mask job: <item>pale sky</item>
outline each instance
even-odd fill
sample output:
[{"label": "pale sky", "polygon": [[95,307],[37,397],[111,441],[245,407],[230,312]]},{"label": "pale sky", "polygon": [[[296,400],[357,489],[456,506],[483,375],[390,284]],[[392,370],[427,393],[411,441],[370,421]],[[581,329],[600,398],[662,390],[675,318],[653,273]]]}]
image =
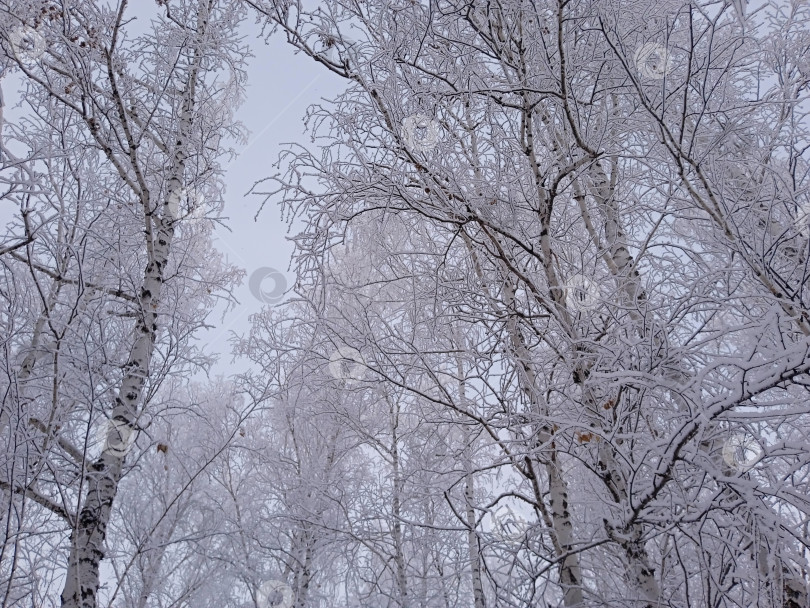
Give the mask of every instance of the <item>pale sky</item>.
[{"label": "pale sky", "polygon": [[[210,351],[221,353],[220,362],[211,372],[227,374],[245,369],[244,364],[232,363],[228,341],[231,332],[246,333],[249,328],[248,316],[260,310],[263,305],[251,293],[247,283],[251,274],[258,269],[268,267],[284,272],[291,288],[295,278],[287,271],[293,246],[287,239],[287,227],[281,218],[278,198],[265,207],[257,221],[253,219],[262,199],[256,195],[245,196],[254,182],[275,173],[273,164],[289,141],[309,145],[310,137],[304,134],[303,118],[307,107],[326,98],[333,98],[345,87],[345,83],[303,54],[296,55],[281,35],[272,36],[269,44],[258,38],[259,28],[250,21],[244,26],[254,55],[247,64],[248,88],[245,102],[236,115],[250,132],[248,144],[239,150],[239,157],[227,166],[224,216],[231,231],[216,226],[216,247],[234,264],[248,271],[245,280],[235,294],[241,303],[221,321],[221,314],[212,315],[209,320],[217,329],[200,334],[201,343],[208,342]],[[274,282],[267,280],[266,289],[272,289]]]}]

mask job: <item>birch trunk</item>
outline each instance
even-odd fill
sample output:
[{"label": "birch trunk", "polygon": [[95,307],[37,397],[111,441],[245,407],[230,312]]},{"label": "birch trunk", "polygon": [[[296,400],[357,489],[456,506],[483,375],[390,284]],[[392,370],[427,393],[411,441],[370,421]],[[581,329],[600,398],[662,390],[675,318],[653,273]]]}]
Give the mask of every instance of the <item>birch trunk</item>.
[{"label": "birch trunk", "polygon": [[[552,541],[560,563],[560,580],[566,608],[583,606],[582,573],[579,554],[574,548],[574,532],[569,508],[568,489],[559,468],[555,448],[551,447],[552,455],[543,461],[548,476],[551,509],[548,515],[552,528]],[[521,336],[515,314],[515,291],[510,272],[505,263],[501,262],[504,279],[504,304],[506,309],[508,338],[512,350],[511,354],[519,373],[521,388],[528,399],[534,414],[544,420],[550,413],[536,391],[536,373],[532,367],[530,354]],[[524,104],[522,130],[524,149],[534,177],[538,196],[541,202],[540,220],[542,225],[540,236],[541,256],[552,299],[558,306],[562,306],[564,297],[558,278],[550,261],[553,257],[549,228],[551,217],[551,207],[542,184],[541,172],[535,157],[530,104],[525,94],[522,94]],[[488,283],[484,275],[469,237],[462,232],[462,238],[469,252],[478,276],[484,285]],[[542,424],[537,430],[540,443],[554,446],[549,426]],[[478,148],[475,130],[469,127],[473,159],[478,157]],[[476,166],[474,170],[477,177],[481,176],[480,168]],[[543,499],[539,494],[536,498],[540,504]]]},{"label": "birch trunk", "polygon": [[485,598],[482,581],[482,571],[478,538],[476,531],[476,515],[473,507],[474,503],[474,480],[471,473],[467,473],[465,481],[465,506],[468,530],[467,537],[468,553],[470,561],[472,586],[474,602],[474,608],[486,608]]},{"label": "birch trunk", "polygon": [[[475,480],[473,466],[473,440],[464,426],[459,426],[464,438],[464,447],[461,451],[462,464],[465,472],[464,501],[467,532],[467,547],[470,566],[474,608],[486,608],[486,600],[484,592],[482,576],[482,565],[475,509]],[[455,359],[456,367],[456,376],[460,379],[458,388],[461,402],[467,404],[466,385],[464,379],[464,367],[461,359],[458,355]],[[463,348],[463,337],[457,329],[454,333],[454,340],[459,351]]]},{"label": "birch trunk", "polygon": [[305,554],[302,569],[300,573],[297,587],[298,591],[296,598],[296,606],[299,608],[307,608],[308,600],[309,587],[311,583],[311,573],[313,553],[313,547],[314,541],[309,534],[306,534]]},{"label": "birch trunk", "polygon": [[395,554],[394,559],[396,570],[396,577],[399,594],[399,602],[402,608],[409,608],[410,602],[408,595],[407,581],[403,548],[401,516],[401,506],[402,484],[400,469],[398,441],[399,407],[395,402],[392,406],[392,443],[391,448],[393,485],[392,508],[392,530]]},{"label": "birch trunk", "polygon": [[[551,509],[548,515],[552,531],[552,542],[560,562],[560,582],[563,589],[565,608],[572,608],[583,605],[582,576],[579,555],[574,549],[573,526],[569,509],[568,490],[564,480],[560,473],[550,429],[545,423],[535,429],[540,444],[551,445],[552,455],[542,461],[548,476],[551,501]],[[534,414],[543,419],[547,419],[549,412],[536,390],[536,374],[531,364],[530,354],[521,337],[514,314],[508,313],[507,329],[512,358],[520,371],[519,376],[521,389],[529,400]],[[514,310],[515,292],[508,273],[508,269],[504,268],[504,284],[505,304],[507,311]],[[487,282],[469,238],[462,232],[462,238],[470,254],[476,272],[483,285]],[[544,499],[535,482],[536,499],[540,502]]]},{"label": "birch trunk", "polygon": [[[612,158],[613,168],[610,180],[599,164],[594,164],[592,170],[594,175],[589,184],[591,194],[597,202],[605,218],[604,228],[607,241],[608,255],[606,262],[615,277],[637,327],[638,335],[658,346],[661,342],[659,334],[644,325],[641,309],[646,298],[632,257],[629,253],[624,242],[624,234],[619,221],[619,211],[614,197],[616,168],[616,159]],[[649,557],[640,539],[641,531],[637,524],[633,524],[620,536],[611,531],[612,538],[621,544],[628,559],[628,571],[648,602],[647,606],[654,608],[660,605],[660,587],[649,564]],[[764,538],[760,537],[752,546],[751,555],[757,564],[762,580],[771,581],[773,577],[768,565],[768,556],[771,555]],[[701,443],[701,448],[715,465],[717,470],[729,475],[733,473],[723,461],[718,439]],[[600,448],[600,463],[609,471],[615,470],[616,459],[610,448],[602,444]],[[688,376],[680,368],[665,370],[665,378],[677,386]],[[597,238],[589,222],[582,191],[577,185],[578,201],[592,237]],[[612,477],[609,481],[613,491],[618,492],[630,499],[622,480]],[[689,412],[689,407],[675,390],[671,390],[671,395],[682,411]],[[786,587],[792,590],[793,578],[786,572]],[[706,426],[711,436],[717,423],[709,422]],[[797,325],[801,331],[806,331],[802,322],[798,320]]]},{"label": "birch trunk", "polygon": [[[573,524],[569,507],[568,487],[562,474],[561,467],[552,434],[548,424],[534,425],[533,431],[538,435],[538,441],[542,444],[551,446],[550,456],[542,461],[548,477],[550,498],[549,503],[555,550],[560,561],[560,584],[563,590],[564,604],[567,608],[582,606],[584,601],[582,586],[582,572],[579,555],[575,547]],[[507,323],[508,335],[517,365],[521,372],[519,375],[523,390],[530,401],[533,413],[543,420],[547,420],[550,414],[547,406],[542,400],[537,390],[537,375],[531,363],[530,354],[517,325],[517,321],[514,315],[510,315]],[[506,310],[514,310],[515,302],[515,291],[511,280],[507,279],[504,284]],[[542,496],[536,496],[538,502],[542,500]]]},{"label": "birch trunk", "polygon": [[[189,158],[188,145],[193,119],[197,79],[203,54],[199,41],[188,71],[189,75],[183,97],[168,184],[168,191],[162,202],[162,213],[159,218],[147,217],[147,227],[156,226],[156,234],[147,229],[147,263],[138,300],[140,310],[135,325],[132,345],[111,417],[123,429],[133,433],[136,426],[144,384],[149,376],[158,327],[157,310],[160,304],[164,273],[169,257],[174,231],[174,212],[182,190],[186,162]],[[104,544],[107,528],[126,457],[125,450],[105,450],[87,471],[85,498],[72,532],[65,585],[61,597],[61,605],[65,608],[96,608],[100,563],[104,556]],[[196,33],[198,40],[207,28],[207,11],[201,6],[198,12]],[[146,210],[151,208],[148,191],[143,191],[141,203]],[[118,431],[111,429],[110,434],[114,435]]]},{"label": "birch trunk", "polygon": [[[604,217],[604,232],[607,239],[605,257],[606,264],[617,283],[639,336],[644,338],[649,332],[644,324],[644,316],[640,311],[645,299],[638,272],[624,241],[624,234],[620,224],[617,206],[613,196],[617,171],[615,157],[613,157],[614,168],[610,181],[599,163],[594,163],[591,170],[597,176],[589,183],[591,193],[599,205]],[[620,530],[615,529],[605,520],[607,535],[621,547],[627,560],[627,574],[630,582],[645,601],[644,608],[656,608],[660,606],[661,590],[643,539],[643,527],[638,523],[630,522]],[[602,474],[602,478],[610,493],[625,513],[630,503],[630,498],[624,475],[618,463],[615,447],[601,440],[598,447],[598,469]],[[574,374],[581,382],[583,398],[593,420],[607,435],[614,431],[599,414],[599,403],[588,384],[589,367],[579,363]],[[579,183],[575,182],[574,189],[581,213],[592,238],[599,242],[585,205],[584,193]]]},{"label": "birch trunk", "polygon": [[[16,428],[12,426],[11,409],[3,408],[0,412],[0,427],[11,437],[16,437],[12,445],[12,459],[8,479],[4,479],[1,484],[4,489],[8,489],[8,507],[5,511],[6,523],[3,546],[0,550],[0,561],[3,561],[9,548],[12,521],[15,511],[13,505],[15,489],[26,488],[22,496],[23,501],[36,492],[34,472],[38,466],[36,462],[31,463],[17,475],[18,465],[26,461],[16,457],[18,448],[22,448],[28,440],[28,426],[37,426],[42,423],[30,415],[28,404],[30,400],[27,388],[29,378],[38,358],[43,329],[63,285],[58,281],[52,281],[44,307],[35,324],[30,343],[14,382],[16,390],[17,422]],[[1,605],[4,608],[11,602],[12,584],[17,574],[19,549],[22,536],[18,532],[14,537],[11,553],[11,566]],[[43,452],[34,452],[33,461],[37,461],[47,449],[47,444],[50,438],[50,425],[45,430]],[[21,523],[26,512],[23,504],[18,517]],[[63,509],[60,515],[69,521],[69,513]],[[50,509],[54,512],[59,513],[56,509]],[[39,504],[45,502],[40,499]]]}]

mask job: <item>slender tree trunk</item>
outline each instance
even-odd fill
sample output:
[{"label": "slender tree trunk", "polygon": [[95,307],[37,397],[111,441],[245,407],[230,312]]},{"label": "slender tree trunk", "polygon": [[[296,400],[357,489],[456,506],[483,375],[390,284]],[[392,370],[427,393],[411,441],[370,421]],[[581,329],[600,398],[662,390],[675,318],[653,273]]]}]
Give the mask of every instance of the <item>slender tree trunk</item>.
[{"label": "slender tree trunk", "polygon": [[[591,167],[595,177],[589,182],[591,194],[597,202],[604,217],[604,230],[607,248],[605,262],[617,282],[621,294],[633,320],[638,336],[643,337],[649,333],[644,324],[644,317],[639,309],[643,305],[645,298],[639,275],[633,264],[633,259],[624,242],[624,235],[619,219],[619,211],[613,195],[618,172],[614,156],[612,174],[610,180],[597,162]],[[614,530],[607,521],[606,527],[609,537],[620,545],[627,560],[627,573],[629,581],[645,601],[644,608],[656,608],[660,606],[661,590],[643,539],[643,527],[637,523],[631,523],[623,530]],[[601,440],[598,447],[598,468],[610,493],[619,504],[628,505],[631,499],[613,446]],[[608,434],[613,431],[600,415],[599,403],[588,384],[589,367],[578,363],[574,375],[581,381],[583,397],[592,420]],[[592,238],[599,239],[592,227],[585,203],[583,190],[578,181],[574,182],[574,190],[581,212]]]},{"label": "slender tree trunk", "polygon": [[[37,465],[30,460],[36,460],[36,451],[33,459],[18,457],[18,450],[29,443],[29,427],[32,420],[29,409],[27,383],[38,358],[43,329],[60,291],[62,285],[57,281],[52,281],[45,304],[44,309],[37,318],[28,350],[24,357],[14,383],[15,395],[10,399],[17,404],[17,424],[12,426],[11,415],[12,408],[3,408],[0,412],[0,428],[7,428],[9,437],[11,463],[9,480],[2,480],[8,484],[8,507],[5,512],[7,518],[3,545],[0,549],[0,562],[3,562],[8,549],[8,541],[11,531],[12,520],[17,511],[13,508],[14,488],[28,487],[36,479],[32,475]],[[6,608],[10,603],[13,584],[17,570],[21,536],[18,532],[14,537],[8,583],[5,588],[1,607]],[[17,521],[24,521],[27,497],[24,493],[21,498],[22,503]],[[19,479],[17,473],[20,469]]]},{"label": "slender tree trunk", "polygon": [[392,530],[394,544],[397,584],[400,596],[399,603],[402,608],[409,608],[410,602],[408,595],[407,581],[403,545],[401,517],[401,501],[402,485],[399,460],[398,441],[399,406],[395,403],[392,407],[392,445],[391,449],[393,476],[392,517],[393,517]]},{"label": "slender tree trunk", "polygon": [[[464,427],[458,427],[464,433],[464,449],[461,451],[465,473],[465,513],[467,528],[467,545],[471,574],[471,579],[474,603],[474,608],[486,608],[486,604],[482,576],[482,566],[475,508],[475,480],[473,470],[473,457],[474,453],[471,437]],[[456,357],[456,374],[459,379],[459,393],[462,403],[466,403],[467,399],[463,364],[460,357]],[[463,339],[459,332],[456,332],[454,337],[458,350],[463,349]]]},{"label": "slender tree trunk", "polygon": [[[569,498],[567,485],[561,473],[558,457],[553,438],[547,425],[542,425],[539,432],[541,443],[551,445],[551,455],[542,462],[548,475],[550,499],[550,517],[555,538],[555,546],[560,562],[560,582],[564,596],[564,605],[568,608],[583,606],[582,575],[579,554],[575,549],[573,524],[569,507]],[[510,315],[507,325],[510,341],[517,365],[521,371],[519,375],[524,391],[531,403],[533,414],[544,419],[549,416],[548,407],[541,400],[537,390],[537,375],[532,365],[530,355],[517,326],[517,320],[514,315]],[[515,290],[510,280],[506,280],[504,286],[507,310],[513,310],[515,299]]]},{"label": "slender tree trunk", "polygon": [[[197,42],[183,98],[173,159],[168,182],[168,192],[162,203],[162,213],[155,224],[150,216],[147,223],[156,226],[156,233],[147,244],[148,258],[139,300],[140,313],[136,320],[133,343],[111,417],[123,429],[133,433],[137,421],[144,384],[149,376],[151,360],[154,352],[157,330],[157,310],[161,300],[164,273],[169,257],[174,231],[175,218],[172,210],[176,208],[182,189],[194,108],[197,78],[202,58],[201,45]],[[72,532],[66,579],[61,598],[63,608],[96,608],[100,563],[104,556],[104,544],[107,528],[126,457],[125,450],[105,450],[87,471],[85,499]],[[198,15],[197,32],[198,40],[207,28],[207,11],[201,5]],[[146,210],[151,208],[148,192],[143,192],[141,202]],[[114,442],[116,432],[114,428],[109,431]]]},{"label": "slender tree trunk", "polygon": [[474,503],[474,479],[472,473],[467,472],[465,482],[465,505],[468,530],[467,537],[467,541],[471,572],[471,576],[474,604],[474,608],[485,608],[486,606],[482,580],[482,568],[480,556],[480,551],[476,529],[476,515],[473,507]]},{"label": "slender tree trunk", "polygon": [[560,556],[564,556],[560,564],[560,582],[564,595],[564,605],[568,607],[583,606],[582,576],[578,553],[574,551],[574,540],[573,527],[569,507],[567,485],[559,472],[556,454],[552,454],[553,462],[546,467],[549,478],[551,517],[555,525],[554,530],[559,546]]},{"label": "slender tree trunk", "polygon": [[306,608],[308,604],[308,597],[309,587],[311,583],[311,573],[313,554],[314,535],[305,529],[303,535],[304,553],[304,557],[301,568],[297,572],[295,589],[297,589],[295,600],[295,604],[296,608]]},{"label": "slender tree trunk", "polygon": [[[582,574],[579,555],[574,549],[573,525],[569,508],[567,485],[559,472],[555,448],[552,446],[552,456],[542,461],[548,475],[551,500],[551,509],[549,515],[552,528],[552,539],[555,550],[560,561],[560,580],[564,595],[564,605],[568,608],[582,607],[584,599],[582,591]],[[503,284],[506,308],[508,316],[507,328],[512,357],[520,372],[518,376],[520,380],[522,390],[529,400],[534,414],[542,418],[548,418],[548,409],[537,392],[536,374],[531,364],[530,354],[520,334],[516,317],[508,312],[514,310],[515,292],[511,281],[507,278]],[[477,274],[482,282],[486,282],[470,240],[462,232],[462,237],[470,253]],[[545,424],[538,429],[540,443],[553,445],[550,429]],[[508,269],[503,268],[504,277],[509,277]]]}]

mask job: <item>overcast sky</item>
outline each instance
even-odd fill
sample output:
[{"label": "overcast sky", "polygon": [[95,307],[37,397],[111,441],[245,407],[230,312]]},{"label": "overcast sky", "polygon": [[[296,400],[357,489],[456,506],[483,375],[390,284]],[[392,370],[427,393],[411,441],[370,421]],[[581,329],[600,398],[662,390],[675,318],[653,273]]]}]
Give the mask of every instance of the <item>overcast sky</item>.
[{"label": "overcast sky", "polygon": [[209,349],[222,355],[213,373],[227,373],[244,369],[238,362],[232,363],[228,341],[231,331],[244,334],[249,328],[249,315],[260,310],[263,305],[251,293],[247,283],[252,272],[264,267],[275,268],[286,273],[291,287],[294,279],[287,271],[293,246],[287,239],[288,233],[286,223],[282,221],[277,199],[264,208],[256,221],[254,217],[261,201],[260,197],[245,195],[255,182],[274,173],[273,164],[288,142],[309,143],[309,135],[305,135],[303,119],[308,106],[325,98],[333,98],[345,87],[345,83],[302,54],[296,55],[281,35],[272,36],[269,44],[258,38],[259,27],[250,22],[244,28],[254,55],[248,66],[248,87],[246,100],[236,116],[250,132],[248,144],[239,149],[239,156],[226,167],[225,217],[230,230],[217,226],[216,231],[216,247],[234,264],[247,270],[247,277],[236,293],[240,303],[221,323],[221,313],[209,319],[219,327],[202,335],[201,340],[209,342]]},{"label": "overcast sky", "polygon": [[[325,98],[333,98],[345,87],[345,83],[302,54],[296,55],[281,35],[273,36],[268,44],[258,37],[261,29],[251,21],[243,26],[254,56],[248,61],[248,88],[245,102],[236,115],[249,131],[248,143],[238,149],[239,157],[226,165],[225,222],[230,230],[216,225],[216,246],[230,262],[246,270],[248,276],[235,294],[241,303],[222,320],[221,311],[211,316],[209,321],[218,327],[202,334],[200,339],[210,351],[220,353],[220,361],[211,372],[225,374],[244,370],[245,364],[232,361],[228,340],[232,332],[245,333],[249,328],[249,315],[259,311],[264,304],[252,295],[248,285],[250,275],[260,268],[274,268],[285,273],[291,287],[294,280],[288,269],[293,245],[287,240],[288,228],[281,218],[278,198],[264,208],[258,219],[253,219],[261,202],[261,197],[246,194],[255,182],[274,173],[273,164],[288,142],[309,143],[309,135],[305,135],[303,119],[308,106]],[[272,289],[273,283],[269,278],[265,286]]]}]

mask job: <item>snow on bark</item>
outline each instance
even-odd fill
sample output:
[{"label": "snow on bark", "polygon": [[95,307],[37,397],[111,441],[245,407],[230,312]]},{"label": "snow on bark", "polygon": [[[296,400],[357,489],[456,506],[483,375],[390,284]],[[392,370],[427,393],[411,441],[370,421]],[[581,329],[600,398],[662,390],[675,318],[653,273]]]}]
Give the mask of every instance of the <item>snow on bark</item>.
[{"label": "snow on bark", "polygon": [[[131,432],[136,429],[144,385],[150,374],[158,326],[158,310],[161,300],[165,270],[169,259],[176,219],[172,212],[182,191],[186,162],[190,155],[188,148],[194,114],[197,80],[204,54],[201,41],[208,28],[208,8],[201,2],[197,13],[196,36],[193,57],[187,71],[186,88],[182,95],[171,165],[168,174],[168,187],[158,216],[145,218],[148,226],[154,226],[154,234],[147,229],[147,263],[138,300],[138,312],[133,332],[133,342],[111,417]],[[60,604],[65,608],[96,608],[100,563],[104,556],[104,542],[127,451],[104,450],[98,459],[92,463],[87,471],[85,497],[71,535],[68,566]],[[149,194],[145,190],[141,202],[144,209],[151,209]],[[126,102],[118,97],[115,101],[120,108]]]}]

